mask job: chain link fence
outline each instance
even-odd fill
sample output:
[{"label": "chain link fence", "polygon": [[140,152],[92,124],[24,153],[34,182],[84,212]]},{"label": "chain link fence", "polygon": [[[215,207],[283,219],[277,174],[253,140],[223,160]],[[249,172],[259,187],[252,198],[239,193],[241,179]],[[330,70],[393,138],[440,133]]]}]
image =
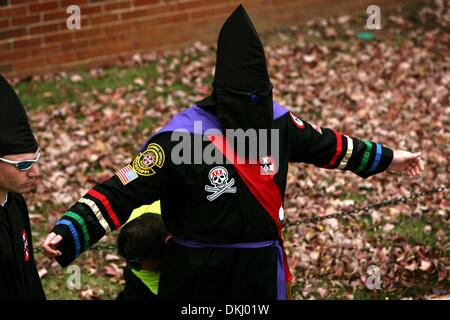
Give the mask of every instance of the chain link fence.
[{"label": "chain link fence", "polygon": [[415,200],[419,198],[433,194],[442,192],[450,188],[450,182],[449,184],[445,184],[435,188],[417,193],[411,193],[410,195],[398,197],[371,204],[358,208],[354,208],[331,214],[298,220],[296,221],[287,221],[285,224],[286,227],[296,226],[309,223],[314,223],[333,218],[340,218],[346,216],[352,216],[361,212],[367,213],[373,209],[379,209],[385,207],[392,206],[401,203],[405,203],[410,200]]}]

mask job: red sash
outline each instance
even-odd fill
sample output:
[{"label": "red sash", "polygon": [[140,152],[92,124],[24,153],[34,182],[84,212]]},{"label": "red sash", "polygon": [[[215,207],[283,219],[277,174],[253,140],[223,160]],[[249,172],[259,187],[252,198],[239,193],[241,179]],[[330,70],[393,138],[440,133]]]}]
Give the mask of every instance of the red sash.
[{"label": "red sash", "polygon": [[[274,180],[274,175],[265,175],[261,174],[261,169],[259,164],[250,164],[240,158],[229,145],[229,144],[225,137],[221,135],[213,135],[209,137],[211,141],[215,146],[233,165],[241,178],[258,201],[269,214],[277,227],[278,233],[278,240],[282,248],[283,248],[283,240],[281,231],[284,225],[279,218],[279,214],[280,210],[284,210],[283,205],[283,200],[278,186]],[[283,249],[285,277],[286,282],[290,282],[292,278],[287,262],[287,257]]]}]

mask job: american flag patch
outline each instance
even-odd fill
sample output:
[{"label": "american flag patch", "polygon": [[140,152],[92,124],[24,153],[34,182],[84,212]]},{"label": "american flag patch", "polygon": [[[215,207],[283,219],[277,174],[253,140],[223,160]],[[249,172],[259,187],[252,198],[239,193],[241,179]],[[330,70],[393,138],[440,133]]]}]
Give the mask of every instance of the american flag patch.
[{"label": "american flag patch", "polygon": [[125,185],[137,178],[138,178],[138,176],[135,171],[134,171],[130,165],[127,165],[127,166],[119,170],[116,174],[122,183],[124,185]]}]

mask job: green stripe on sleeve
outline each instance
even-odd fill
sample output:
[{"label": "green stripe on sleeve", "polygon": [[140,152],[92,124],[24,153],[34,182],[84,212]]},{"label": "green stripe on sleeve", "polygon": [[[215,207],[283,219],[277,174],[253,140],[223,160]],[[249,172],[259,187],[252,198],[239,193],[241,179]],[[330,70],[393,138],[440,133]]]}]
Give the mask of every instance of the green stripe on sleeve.
[{"label": "green stripe on sleeve", "polygon": [[76,213],[71,211],[67,211],[64,215],[73,218],[81,226],[83,233],[85,244],[85,250],[88,250],[89,248],[89,244],[90,238],[88,230],[85,222],[83,218]]},{"label": "green stripe on sleeve", "polygon": [[355,173],[357,173],[361,172],[366,168],[368,161],[370,157],[372,147],[372,143],[368,141],[364,140],[363,142],[365,143],[367,147],[365,151],[361,162],[359,166],[356,170]]}]

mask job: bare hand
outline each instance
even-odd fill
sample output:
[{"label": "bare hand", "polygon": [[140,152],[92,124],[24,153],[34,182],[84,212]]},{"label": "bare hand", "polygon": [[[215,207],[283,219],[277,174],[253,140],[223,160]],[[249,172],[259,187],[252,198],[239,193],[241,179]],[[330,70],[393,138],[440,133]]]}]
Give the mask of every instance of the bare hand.
[{"label": "bare hand", "polygon": [[424,169],[424,165],[421,156],[420,152],[416,153],[412,153],[407,151],[400,150],[396,150],[394,153],[393,159],[388,169],[390,172],[411,177],[419,176]]},{"label": "bare hand", "polygon": [[56,249],[61,241],[62,239],[61,235],[58,235],[52,232],[47,236],[42,245],[42,249],[44,250],[44,254],[50,258],[53,258],[62,254],[61,251],[57,250]]}]

